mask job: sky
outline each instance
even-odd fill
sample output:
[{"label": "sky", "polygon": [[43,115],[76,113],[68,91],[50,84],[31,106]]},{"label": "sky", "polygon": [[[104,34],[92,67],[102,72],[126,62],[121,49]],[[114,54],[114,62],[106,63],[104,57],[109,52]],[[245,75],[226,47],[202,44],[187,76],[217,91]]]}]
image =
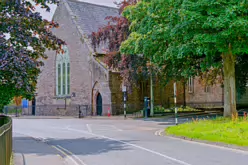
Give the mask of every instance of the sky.
[{"label": "sky", "polygon": [[[86,2],[94,4],[104,5],[105,6],[115,7],[117,6],[113,3],[115,2],[119,2],[122,0],[77,0],[79,1]],[[51,21],[54,13],[56,9],[56,5],[50,5],[51,10],[50,12],[46,12],[45,10],[40,8],[40,6],[36,6],[36,11],[41,13],[41,14],[43,18],[48,20]]]}]

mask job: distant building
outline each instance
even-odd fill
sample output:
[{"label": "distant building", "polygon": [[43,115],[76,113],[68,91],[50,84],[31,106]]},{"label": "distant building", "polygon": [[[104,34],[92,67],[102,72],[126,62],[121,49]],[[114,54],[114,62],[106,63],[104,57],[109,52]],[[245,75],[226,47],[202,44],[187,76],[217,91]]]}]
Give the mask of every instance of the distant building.
[{"label": "distant building", "polygon": [[[197,78],[189,78],[187,85],[187,90],[185,91],[186,95],[186,105],[198,108],[223,108],[224,102],[224,88],[220,85],[222,84],[216,84],[212,86],[204,86],[199,82],[199,78],[195,77]],[[238,96],[238,92],[237,95],[237,107],[239,108],[248,107],[248,85],[247,85],[245,94],[240,97]]]},{"label": "distant building", "polygon": [[189,106],[197,108],[222,108],[224,103],[224,96],[223,89],[221,86],[221,84],[216,84],[212,86],[206,86],[202,85],[199,81],[199,78],[192,78],[192,77],[188,79],[186,94],[186,104]]}]

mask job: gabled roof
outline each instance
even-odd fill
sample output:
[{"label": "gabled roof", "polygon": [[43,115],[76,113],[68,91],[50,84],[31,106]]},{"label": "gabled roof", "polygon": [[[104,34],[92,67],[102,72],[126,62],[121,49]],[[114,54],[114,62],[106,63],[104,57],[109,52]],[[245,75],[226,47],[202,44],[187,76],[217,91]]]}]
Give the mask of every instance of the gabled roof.
[{"label": "gabled roof", "polygon": [[105,6],[93,4],[85,2],[81,2],[76,0],[67,0],[67,2],[72,11],[76,17],[77,22],[78,24],[86,35],[89,35],[93,33],[91,32],[95,32],[98,31],[99,28],[105,25],[109,22],[104,19],[108,16],[118,16],[119,14],[118,9],[116,8]]}]

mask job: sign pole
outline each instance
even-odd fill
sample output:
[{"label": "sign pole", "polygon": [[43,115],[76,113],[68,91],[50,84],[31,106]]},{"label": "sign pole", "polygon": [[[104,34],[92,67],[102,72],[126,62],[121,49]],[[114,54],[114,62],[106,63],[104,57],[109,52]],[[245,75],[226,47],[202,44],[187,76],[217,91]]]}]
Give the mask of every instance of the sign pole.
[{"label": "sign pole", "polygon": [[174,97],[175,111],[175,123],[177,126],[178,122],[178,114],[177,101],[177,90],[176,81],[174,84]]},{"label": "sign pole", "polygon": [[124,102],[124,117],[126,120],[126,107],[127,95],[127,91],[126,86],[123,85],[122,88],[123,94],[124,98],[123,96]]},{"label": "sign pole", "polygon": [[[126,97],[124,95],[124,117],[126,120]],[[126,92],[123,94],[126,95]]]}]

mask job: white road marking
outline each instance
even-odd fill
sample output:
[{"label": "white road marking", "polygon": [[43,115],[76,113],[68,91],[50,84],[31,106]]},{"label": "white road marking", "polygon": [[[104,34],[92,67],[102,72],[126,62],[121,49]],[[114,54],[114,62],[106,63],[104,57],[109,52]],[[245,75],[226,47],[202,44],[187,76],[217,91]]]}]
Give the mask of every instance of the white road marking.
[{"label": "white road marking", "polygon": [[123,130],[118,128],[115,126],[109,125],[118,131],[123,131]]},{"label": "white road marking", "polygon": [[89,134],[94,136],[103,138],[108,139],[110,140],[119,142],[133,147],[149,152],[154,154],[165,158],[178,163],[182,165],[192,165],[182,161],[175,158],[173,158],[164,154],[148,149],[141,146],[126,142],[112,138],[106,136],[94,134],[95,133],[90,133],[86,131],[79,130],[71,128],[67,128],[67,130],[72,131],[78,132],[86,134]]},{"label": "white road marking", "polygon": [[[69,158],[75,165],[86,165],[85,163],[73,154],[73,153],[58,145],[57,146],[57,147],[53,145],[49,145],[61,153],[65,156]],[[38,140],[44,143],[48,142],[47,141],[47,139],[45,138],[39,137],[35,137],[29,134],[25,134],[17,132],[12,132],[15,133],[26,136],[35,140]],[[80,164],[77,163],[73,158],[74,158],[80,162]],[[69,129],[69,127],[66,127],[66,129]],[[68,155],[67,153],[71,154],[72,155]],[[66,160],[67,162],[69,161],[67,160]]]},{"label": "white road marking", "polygon": [[[86,124],[86,126],[89,132],[92,133],[92,130],[89,124]],[[68,128],[70,127],[66,128],[66,129],[70,129]]]},{"label": "white road marking", "polygon": [[164,133],[164,129],[162,129],[158,131],[159,136],[163,136],[162,132],[163,133]]},{"label": "white road marking", "polygon": [[215,145],[211,144],[201,143],[203,142],[192,141],[185,139],[175,138],[177,137],[165,136],[168,138],[176,140],[179,140],[183,142],[189,143],[196,144],[204,146],[216,148],[224,150],[233,151],[231,152],[239,153],[243,154],[248,155],[248,151],[240,150],[241,149],[236,149],[225,147]]},{"label": "white road marking", "polygon": [[113,125],[109,125],[103,124],[105,125],[101,124],[90,124],[94,129],[94,125],[95,126],[97,130],[106,131],[122,131],[124,130],[120,129]]},{"label": "white road marking", "polygon": [[76,154],[74,154],[68,150],[64,148],[59,145],[56,146],[58,147],[62,150],[63,150],[68,153],[71,155],[69,156],[71,156],[75,159],[79,161],[82,165],[86,165],[81,159],[76,156],[74,155]]},{"label": "white road marking", "polygon": [[156,136],[163,136],[163,134],[161,134],[165,131],[162,129],[161,130],[157,130],[155,133]]},{"label": "white road marking", "polygon": [[160,136],[164,136],[162,134],[164,131],[165,130],[161,130],[159,133]]},{"label": "white road marking", "polygon": [[[79,165],[72,157],[65,152],[59,148],[55,146],[52,146],[52,147],[61,153],[69,159],[76,165]],[[65,159],[68,163],[69,163],[67,159]]]}]

